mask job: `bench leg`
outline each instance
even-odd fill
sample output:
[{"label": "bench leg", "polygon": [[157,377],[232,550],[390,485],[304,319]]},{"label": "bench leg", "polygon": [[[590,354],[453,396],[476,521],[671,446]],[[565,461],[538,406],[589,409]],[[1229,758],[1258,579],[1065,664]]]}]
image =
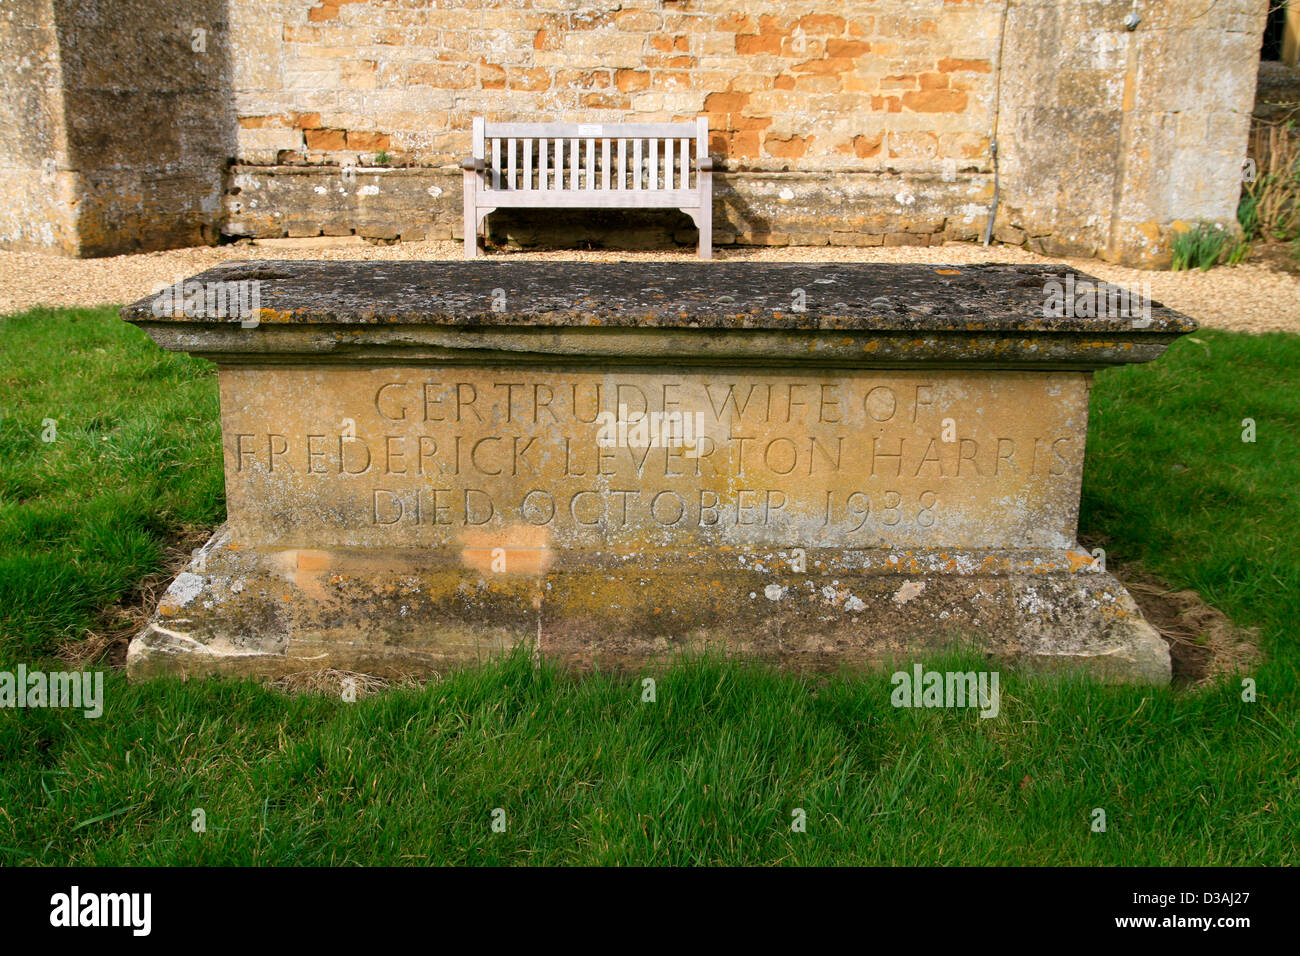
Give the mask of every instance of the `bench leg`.
[{"label": "bench leg", "polygon": [[708,260],[712,259],[712,169],[706,168],[699,171],[700,204],[697,224],[699,231],[699,239],[698,254],[701,259]]},{"label": "bench leg", "polygon": [[464,228],[464,259],[474,259],[478,255],[477,240],[478,242],[476,217],[472,210],[467,212]]},{"label": "bench leg", "polygon": [[474,259],[477,255],[477,226],[478,222],[475,199],[476,176],[471,172],[465,171],[463,188],[464,198],[463,206],[464,232],[464,259]]}]

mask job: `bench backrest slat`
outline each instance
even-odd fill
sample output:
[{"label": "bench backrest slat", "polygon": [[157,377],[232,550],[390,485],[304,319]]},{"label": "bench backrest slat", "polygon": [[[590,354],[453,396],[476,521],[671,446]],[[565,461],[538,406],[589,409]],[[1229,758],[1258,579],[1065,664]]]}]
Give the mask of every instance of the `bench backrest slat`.
[{"label": "bench backrest slat", "polygon": [[[474,157],[484,160],[486,176],[480,188],[488,190],[589,191],[627,190],[656,192],[692,189],[693,167],[707,154],[706,127],[696,123],[619,123],[597,124],[557,123],[488,123],[476,117],[473,134]],[[629,139],[633,146],[630,166],[627,146]]]},{"label": "bench backrest slat", "polygon": [[490,138],[523,138],[558,137],[569,138],[602,137],[634,139],[640,138],[695,137],[696,128],[694,123],[602,123],[585,124],[573,123],[537,123],[515,122],[490,123],[484,122],[484,136]]}]

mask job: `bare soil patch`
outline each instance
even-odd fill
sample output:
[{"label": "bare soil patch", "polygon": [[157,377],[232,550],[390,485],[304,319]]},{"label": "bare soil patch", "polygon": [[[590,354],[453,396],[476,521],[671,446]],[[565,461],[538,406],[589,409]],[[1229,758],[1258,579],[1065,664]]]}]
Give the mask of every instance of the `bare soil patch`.
[{"label": "bare soil patch", "polygon": [[103,610],[95,627],[78,636],[64,639],[56,649],[57,657],[72,669],[81,670],[98,664],[118,668],[125,667],[127,646],[132,637],[145,627],[165,590],[191,559],[194,551],[207,541],[213,532],[211,527],[188,526],[177,530],[164,546],[164,561],[161,570],[142,579],[115,604]]}]

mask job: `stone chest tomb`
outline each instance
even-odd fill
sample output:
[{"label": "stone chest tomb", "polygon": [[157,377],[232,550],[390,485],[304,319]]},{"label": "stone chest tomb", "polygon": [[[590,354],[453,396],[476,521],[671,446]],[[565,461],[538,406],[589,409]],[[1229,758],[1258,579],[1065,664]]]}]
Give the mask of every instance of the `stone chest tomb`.
[{"label": "stone chest tomb", "polygon": [[634,664],[701,647],[798,666],[868,665],[970,641],[993,656],[1049,666],[1082,664],[1111,679],[1167,682],[1169,653],[1121,585],[1076,543],[1091,373],[1108,365],[1152,361],[1193,322],[1157,304],[1116,312],[1114,294],[1075,311],[1075,298],[1094,281],[1059,267],[718,263],[270,262],[224,265],[122,312],[163,347],[205,357],[218,365],[228,520],[179,576],[128,653],[130,674],[279,673],[331,667],[389,676],[431,673],[533,641],[540,653],[570,664]]}]

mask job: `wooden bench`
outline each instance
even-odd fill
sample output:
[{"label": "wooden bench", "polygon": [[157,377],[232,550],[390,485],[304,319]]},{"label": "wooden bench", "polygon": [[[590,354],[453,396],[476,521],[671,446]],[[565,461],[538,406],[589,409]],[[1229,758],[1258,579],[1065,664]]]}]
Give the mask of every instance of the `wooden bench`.
[{"label": "wooden bench", "polygon": [[708,126],[706,117],[691,123],[631,123],[607,124],[487,122],[479,116],[473,119],[473,154],[463,160],[465,258],[477,256],[477,237],[486,216],[499,208],[677,208],[689,215],[699,230],[699,257],[711,259],[712,223],[712,165],[708,150]]}]

